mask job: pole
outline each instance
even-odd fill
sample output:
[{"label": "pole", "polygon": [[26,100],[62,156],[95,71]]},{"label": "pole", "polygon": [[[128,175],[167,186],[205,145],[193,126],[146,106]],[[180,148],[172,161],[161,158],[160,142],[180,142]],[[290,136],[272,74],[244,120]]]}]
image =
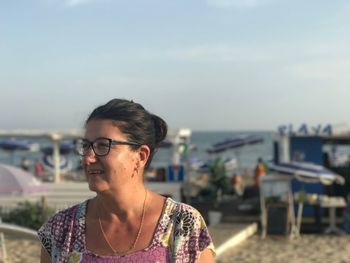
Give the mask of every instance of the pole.
[{"label": "pole", "polygon": [[287,135],[280,135],[280,140],[279,144],[280,150],[280,156],[279,160],[282,162],[289,162],[290,160],[290,137]]},{"label": "pole", "polygon": [[53,134],[52,134],[51,138],[53,145],[53,151],[54,169],[54,181],[55,183],[59,183],[61,181],[60,178],[60,150],[59,152],[60,147],[60,143],[61,137],[59,134],[55,133]]}]

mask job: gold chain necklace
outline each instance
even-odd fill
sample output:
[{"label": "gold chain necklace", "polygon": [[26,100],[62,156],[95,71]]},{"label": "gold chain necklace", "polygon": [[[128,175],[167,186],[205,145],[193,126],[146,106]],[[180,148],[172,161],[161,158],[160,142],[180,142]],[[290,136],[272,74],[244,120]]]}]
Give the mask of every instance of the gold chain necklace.
[{"label": "gold chain necklace", "polygon": [[[143,204],[143,208],[142,213],[141,220],[138,232],[136,237],[133,243],[132,244],[127,250],[123,251],[116,251],[112,246],[108,240],[106,235],[103,229],[102,224],[100,218],[100,214],[99,212],[98,214],[98,218],[101,231],[106,242],[109,246],[111,250],[112,250],[114,255],[125,255],[130,251],[134,249],[138,241],[141,234],[144,221],[145,214],[146,210],[146,204],[147,194],[148,192],[146,188],[145,191],[145,196]],[[99,211],[100,212],[100,208]]]}]

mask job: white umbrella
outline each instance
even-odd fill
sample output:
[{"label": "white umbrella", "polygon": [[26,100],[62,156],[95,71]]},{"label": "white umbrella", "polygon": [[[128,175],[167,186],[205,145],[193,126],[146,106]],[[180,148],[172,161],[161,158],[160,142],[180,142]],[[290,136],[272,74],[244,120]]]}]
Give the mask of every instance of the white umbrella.
[{"label": "white umbrella", "polygon": [[16,167],[3,164],[0,164],[0,195],[8,195],[23,194],[27,194],[41,192],[45,192],[49,189],[44,185],[30,173]]},{"label": "white umbrella", "polygon": [[335,182],[339,184],[344,184],[345,180],[343,177],[324,167],[323,166],[305,162],[288,162],[290,163],[270,164],[268,165],[269,171],[276,172],[283,175],[289,175],[293,176],[300,181],[305,182],[313,183],[320,182],[325,185],[329,185]]}]

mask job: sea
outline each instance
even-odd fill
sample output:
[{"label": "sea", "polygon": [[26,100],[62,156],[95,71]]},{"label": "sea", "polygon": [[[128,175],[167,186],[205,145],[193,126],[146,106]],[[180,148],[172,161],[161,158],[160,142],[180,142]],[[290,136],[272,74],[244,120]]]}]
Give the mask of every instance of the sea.
[{"label": "sea", "polygon": [[[225,159],[228,158],[235,158],[237,162],[237,170],[241,171],[247,169],[253,169],[257,163],[257,159],[260,158],[267,161],[272,159],[273,153],[273,143],[275,135],[274,131],[192,131],[190,142],[192,150],[188,154],[190,158],[194,158],[205,162],[211,159],[219,156]],[[262,138],[264,142],[245,146],[232,150],[227,150],[224,152],[216,154],[210,154],[206,151],[211,147],[209,146],[227,139],[231,139],[243,135],[253,135]],[[35,160],[43,158],[43,153],[39,151],[5,151],[0,149],[0,163],[11,164],[9,165],[19,166],[22,158],[26,158],[29,162],[32,173]],[[173,154],[173,149],[171,148],[160,148],[154,157],[152,164],[157,167],[168,165],[171,161]],[[47,138],[20,138],[32,143],[36,143],[43,147],[50,145],[51,143]],[[70,153],[67,157],[71,160],[73,170],[79,166],[80,161],[80,157],[74,153]],[[0,138],[1,140],[5,138]]]}]

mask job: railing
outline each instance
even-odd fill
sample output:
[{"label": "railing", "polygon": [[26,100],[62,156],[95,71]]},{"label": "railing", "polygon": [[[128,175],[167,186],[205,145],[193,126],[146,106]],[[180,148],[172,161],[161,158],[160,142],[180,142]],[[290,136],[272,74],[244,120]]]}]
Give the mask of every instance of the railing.
[{"label": "railing", "polygon": [[[43,194],[20,196],[6,196],[0,197],[0,212],[6,213],[18,207],[19,203],[27,201],[32,202],[45,202],[45,206],[46,205],[52,208],[57,211],[67,208],[71,206],[82,202],[95,196],[96,194],[88,189],[88,186],[86,182],[80,183],[75,183],[66,182],[57,184],[53,183],[46,183],[49,189],[47,193]],[[151,190],[167,196],[171,196],[175,200],[180,201],[181,199],[180,193],[181,183],[169,183],[151,182],[147,182],[145,186]]]}]

